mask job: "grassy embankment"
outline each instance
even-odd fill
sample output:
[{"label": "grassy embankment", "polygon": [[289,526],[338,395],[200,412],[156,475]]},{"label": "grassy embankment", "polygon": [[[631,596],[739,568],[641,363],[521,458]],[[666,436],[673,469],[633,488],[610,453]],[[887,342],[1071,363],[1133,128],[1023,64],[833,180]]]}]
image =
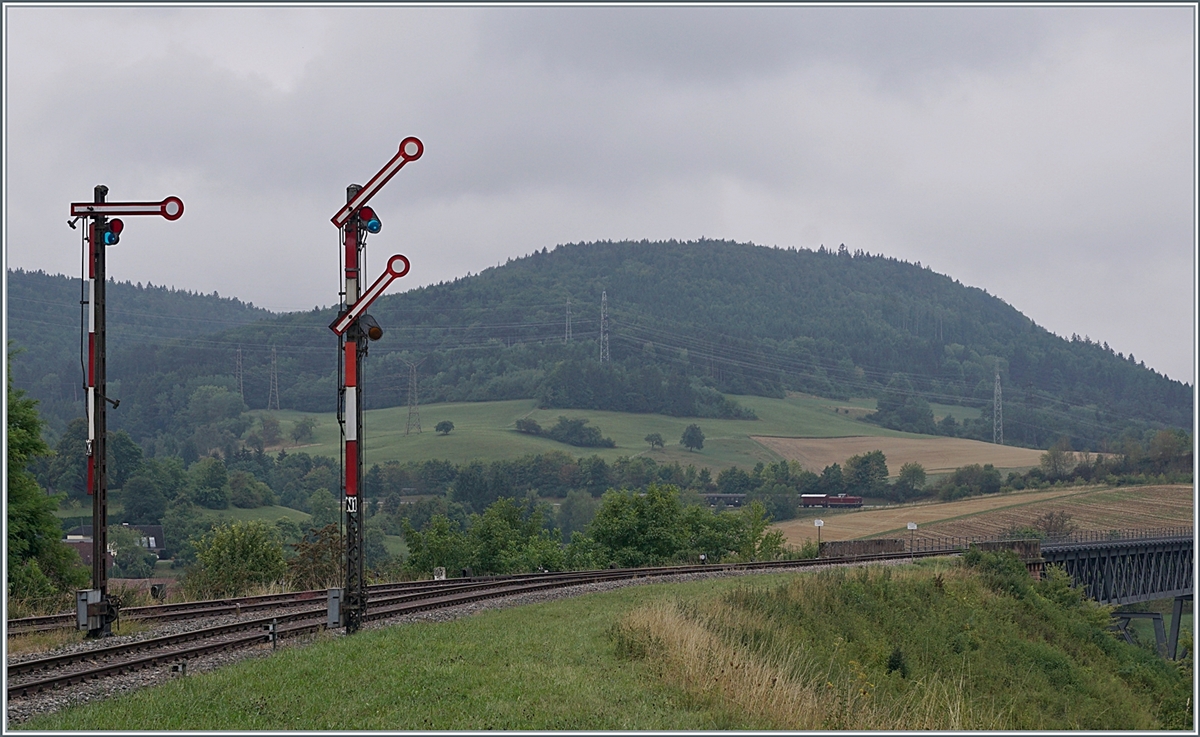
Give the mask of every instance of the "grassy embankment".
[{"label": "grassy embankment", "polygon": [[[587,410],[541,410],[533,400],[423,405],[420,410],[423,433],[404,435],[408,414],[407,406],[367,411],[364,422],[365,457],[368,464],[397,460],[445,459],[458,463],[474,460],[492,461],[555,450],[577,455],[598,455],[610,462],[621,456],[646,454],[660,462],[690,464],[716,472],[732,465],[751,468],[758,462],[775,462],[782,458],[753,440],[750,435],[805,437],[877,436],[922,438],[929,437],[889,430],[854,419],[874,409],[874,399],[842,401],[799,395],[781,399],[747,396],[731,397],[757,413],[759,420],[721,420]],[[552,426],[560,415],[573,419],[584,418],[617,443],[615,448],[579,448],[514,431],[516,419],[531,417],[545,428]],[[296,448],[315,455],[338,456],[339,431],[334,413],[312,415],[318,419],[313,442]],[[678,443],[688,424],[698,424],[705,434],[704,449],[693,453]],[[295,421],[306,414],[289,410],[274,412],[287,436]],[[978,417],[978,409],[937,405],[934,409],[936,417],[949,411],[961,420],[968,413]],[[663,449],[651,451],[643,438],[650,433],[660,433],[668,445]],[[453,421],[455,429],[447,436],[438,435],[432,428],[441,420]]]},{"label": "grassy embankment", "polygon": [[200,730],[739,729],[1181,728],[1190,678],[1146,651],[1116,642],[1086,607],[1063,607],[1042,596],[1020,598],[996,592],[949,561],[924,561],[915,566],[820,574],[779,574],[678,584],[653,584],[511,609],[489,611],[451,622],[411,624],[321,639],[317,643],[29,721],[20,727],[47,730]]}]

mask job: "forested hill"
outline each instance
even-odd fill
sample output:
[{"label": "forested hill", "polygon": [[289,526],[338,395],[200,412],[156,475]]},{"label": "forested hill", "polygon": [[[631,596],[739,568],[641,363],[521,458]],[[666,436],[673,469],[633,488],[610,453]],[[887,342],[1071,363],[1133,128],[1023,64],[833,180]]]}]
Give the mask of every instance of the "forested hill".
[{"label": "forested hill", "polygon": [[[14,384],[40,401],[39,412],[60,432],[66,420],[83,414],[81,344],[86,346],[86,312],[81,310],[81,279],[18,269],[8,271],[6,299],[8,338],[21,353],[13,361]],[[132,347],[163,344],[175,339],[215,333],[274,316],[268,311],[233,298],[195,293],[163,286],[109,281],[107,293],[108,351],[120,353]]]},{"label": "forested hill", "polygon": [[[781,249],[718,241],[644,242],[565,244],[450,282],[383,297],[371,311],[387,332],[371,349],[367,373],[369,407],[406,403],[411,361],[417,365],[421,402],[538,397],[544,406],[663,412],[691,416],[738,416],[740,410],[720,393],[777,395],[794,390],[833,397],[872,396],[881,398],[881,421],[896,427],[991,438],[991,421],[932,429],[924,401],[991,407],[997,365],[1004,391],[1005,442],[1043,447],[1066,433],[1076,449],[1097,449],[1126,433],[1192,425],[1192,386],[1168,379],[1099,343],[1055,337],[1000,299],[917,265],[863,252]],[[334,339],[327,327],[334,314],[329,310],[290,314],[221,333],[141,351],[136,359],[114,355],[109,374],[126,382],[121,420],[135,437],[154,437],[186,404],[188,391],[206,383],[236,389],[235,352],[242,347],[243,393],[250,408],[267,406],[273,346],[281,406],[309,411],[332,410],[336,395]],[[610,363],[599,364],[601,293],[607,293]],[[568,299],[571,313],[571,341],[566,341]]]}]

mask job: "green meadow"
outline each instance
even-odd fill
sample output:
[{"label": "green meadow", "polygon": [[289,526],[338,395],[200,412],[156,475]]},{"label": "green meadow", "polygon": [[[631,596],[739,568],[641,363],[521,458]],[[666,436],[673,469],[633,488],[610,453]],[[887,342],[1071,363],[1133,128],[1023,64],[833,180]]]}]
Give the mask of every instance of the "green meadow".
[{"label": "green meadow", "polygon": [[[755,463],[778,461],[780,457],[751,439],[753,435],[796,437],[834,437],[855,436],[924,437],[888,430],[854,418],[874,408],[874,399],[842,401],[796,395],[781,399],[747,396],[732,397],[758,414],[758,420],[731,420],[673,417],[655,414],[634,414],[592,410],[538,409],[533,399],[492,402],[435,404],[420,406],[421,433],[405,433],[408,420],[407,406],[366,411],[364,421],[365,457],[367,464],[428,459],[444,459],[459,463],[475,460],[491,461],[556,450],[578,455],[596,454],[610,462],[619,457],[645,454],[660,462],[688,464],[718,470],[734,465],[751,468]],[[554,425],[560,415],[573,419],[583,418],[616,442],[616,448],[579,448],[515,431],[515,421],[529,416],[545,428]],[[339,428],[334,413],[314,414],[318,421],[312,442],[295,447],[289,440],[282,448],[335,457],[339,454]],[[706,436],[701,451],[691,452],[678,443],[688,424],[698,424]],[[960,419],[978,415],[978,409],[940,405],[932,407],[937,418],[949,413]],[[276,411],[285,436],[304,412]],[[666,442],[666,448],[651,450],[643,438],[650,433],[660,433]],[[444,419],[454,423],[454,430],[446,436],[434,432],[433,427]]]}]

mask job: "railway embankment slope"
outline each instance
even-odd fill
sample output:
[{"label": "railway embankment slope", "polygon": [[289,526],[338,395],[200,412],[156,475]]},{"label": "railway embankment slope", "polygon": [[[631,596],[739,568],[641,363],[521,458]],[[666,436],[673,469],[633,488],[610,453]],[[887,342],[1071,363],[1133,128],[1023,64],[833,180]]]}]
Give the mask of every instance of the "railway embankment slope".
[{"label": "railway embankment slope", "polygon": [[997,558],[968,567],[948,558],[914,564],[650,584],[478,613],[451,621],[415,623],[362,631],[351,637],[323,637],[309,645],[30,720],[16,727],[45,730],[183,730],[766,729],[1190,729],[1191,661],[1170,663],[1106,633],[1107,611],[1078,599],[1058,578],[1039,584]]}]

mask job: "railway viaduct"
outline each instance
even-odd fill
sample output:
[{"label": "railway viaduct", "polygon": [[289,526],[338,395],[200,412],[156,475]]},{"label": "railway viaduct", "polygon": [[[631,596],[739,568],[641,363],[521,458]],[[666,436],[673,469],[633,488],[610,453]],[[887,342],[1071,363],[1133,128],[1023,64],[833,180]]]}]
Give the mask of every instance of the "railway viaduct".
[{"label": "railway viaduct", "polygon": [[1045,565],[1059,565],[1065,569],[1077,586],[1081,586],[1089,597],[1103,604],[1124,605],[1174,597],[1169,637],[1164,630],[1162,614],[1119,612],[1114,615],[1119,629],[1129,639],[1127,625],[1132,618],[1145,618],[1153,620],[1159,651],[1174,660],[1177,656],[1180,624],[1184,601],[1193,599],[1194,536],[1191,530],[1181,530],[1161,536],[1114,540],[1092,540],[1052,542],[1043,543],[1040,552]]}]

